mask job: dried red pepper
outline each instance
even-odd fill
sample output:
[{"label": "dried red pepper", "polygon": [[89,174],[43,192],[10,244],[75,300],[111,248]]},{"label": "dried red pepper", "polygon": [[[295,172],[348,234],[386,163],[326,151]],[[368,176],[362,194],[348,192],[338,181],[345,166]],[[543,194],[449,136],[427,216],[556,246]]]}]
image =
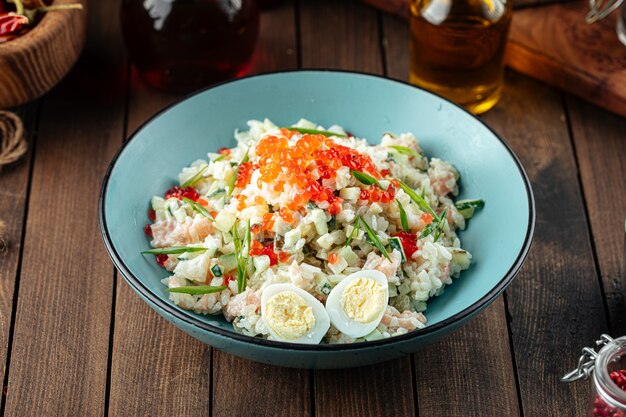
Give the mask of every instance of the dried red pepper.
[{"label": "dried red pepper", "polygon": [[12,12],[6,13],[0,13],[0,36],[6,36],[14,33],[25,27],[29,23],[29,19],[25,16]]}]

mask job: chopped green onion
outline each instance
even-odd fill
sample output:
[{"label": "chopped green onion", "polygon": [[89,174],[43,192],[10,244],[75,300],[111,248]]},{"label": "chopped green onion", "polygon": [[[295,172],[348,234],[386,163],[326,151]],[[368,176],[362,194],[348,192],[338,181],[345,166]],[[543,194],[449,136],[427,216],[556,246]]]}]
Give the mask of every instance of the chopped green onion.
[{"label": "chopped green onion", "polygon": [[401,223],[404,230],[404,231],[409,232],[410,230],[408,223],[407,215],[405,210],[400,201],[396,199],[400,215]]},{"label": "chopped green onion", "polygon": [[244,163],[249,161],[249,149],[248,149],[245,154],[242,160],[238,165],[237,163],[237,168],[235,169],[233,174],[229,180],[228,185],[229,189],[228,196],[229,198],[231,196],[234,190],[236,181],[238,176],[239,167]]},{"label": "chopped green onion", "polygon": [[242,242],[238,234],[236,222],[233,228],[233,235],[235,248],[237,256],[237,276],[238,292],[240,293],[244,291],[246,287],[246,279],[247,269],[251,239],[251,232],[250,221],[248,221],[247,229]]},{"label": "chopped green onion", "polygon": [[350,170],[351,174],[360,182],[366,185],[376,185],[380,188],[382,189],[382,187],[376,178],[373,177],[368,174],[358,171],[354,170]]},{"label": "chopped green onion", "polygon": [[422,233],[419,237],[419,239],[429,236],[432,232],[435,243],[438,240],[441,234],[445,225],[444,221],[446,220],[447,212],[448,208],[445,208],[442,212],[440,216],[435,219],[428,225],[423,229]]},{"label": "chopped green onion", "polygon": [[367,223],[364,219],[361,219],[361,222],[373,246],[377,248],[389,261],[390,259],[389,254],[378,237],[374,231]]},{"label": "chopped green onion", "polygon": [[226,286],[182,286],[180,287],[169,288],[168,291],[174,293],[181,293],[195,295],[208,294],[217,292],[221,292],[227,288]]},{"label": "chopped green onion", "polygon": [[354,238],[355,237],[360,225],[360,220],[361,220],[360,216],[356,216],[354,224],[353,229],[350,234],[345,244],[345,246],[349,246],[352,241]]},{"label": "chopped green onion", "polygon": [[144,254],[153,254],[157,255],[162,254],[181,254],[187,252],[202,252],[207,250],[207,248],[201,247],[170,247],[166,248],[158,248],[145,251],[141,252]]},{"label": "chopped green onion", "polygon": [[198,181],[200,181],[204,172],[208,167],[210,165],[205,165],[202,169],[197,172],[193,177],[184,182],[181,186],[182,188],[190,186],[194,186]]},{"label": "chopped green onion", "polygon": [[408,196],[419,206],[421,210],[428,213],[432,215],[434,219],[438,221],[440,219],[435,212],[430,206],[424,198],[419,195],[406,184],[398,179],[398,181],[401,187]]},{"label": "chopped green onion", "polygon": [[392,250],[397,249],[400,253],[402,262],[406,262],[406,255],[402,246],[401,241],[399,237],[390,237],[388,241],[389,241],[389,246],[390,246]]},{"label": "chopped green onion", "polygon": [[311,129],[295,127],[283,127],[289,130],[296,131],[303,134],[320,134],[326,136],[347,137],[347,135],[343,134],[326,131]]},{"label": "chopped green onion", "polygon": [[214,277],[222,277],[223,274],[221,269],[219,265],[213,265],[215,266],[211,267],[211,271]]},{"label": "chopped green onion", "polygon": [[187,203],[191,206],[193,210],[212,220],[216,219],[211,215],[207,209],[196,202],[186,197],[183,197],[182,200]]},{"label": "chopped green onion", "polygon": [[394,149],[395,150],[399,153],[399,154],[413,156],[419,156],[419,154],[415,151],[414,150],[407,147],[395,145],[391,145],[387,147]]}]

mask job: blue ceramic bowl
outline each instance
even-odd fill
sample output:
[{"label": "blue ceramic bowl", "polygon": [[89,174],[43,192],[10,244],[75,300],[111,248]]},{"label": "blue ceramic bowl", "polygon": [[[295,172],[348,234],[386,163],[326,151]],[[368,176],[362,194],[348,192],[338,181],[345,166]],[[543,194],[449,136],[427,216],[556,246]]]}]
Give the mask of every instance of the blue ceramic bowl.
[{"label": "blue ceramic bowl", "polygon": [[[103,181],[99,208],[101,230],[106,247],[115,265],[129,285],[159,314],[176,326],[201,341],[232,354],[269,364],[307,368],[337,368],[358,366],[383,361],[416,351],[457,329],[491,303],[510,283],[520,268],[530,247],[535,221],[533,196],[528,179],[519,161],[503,141],[479,120],[458,106],[431,93],[403,83],[365,74],[329,71],[295,71],[254,76],[218,85],[195,94],[161,112],[136,131],[114,158]],[[460,198],[483,198],[487,203],[460,235],[463,244],[473,255],[473,265],[441,296],[431,301],[426,314],[430,324],[424,329],[389,339],[345,345],[304,345],[270,341],[237,334],[221,316],[201,316],[179,308],[169,301],[166,287],[159,281],[168,274],[150,258],[140,254],[150,246],[142,228],[148,222],[147,213],[151,196],[160,195],[175,183],[180,169],[210,151],[233,145],[234,128],[245,129],[247,120],[267,117],[280,125],[288,125],[303,117],[326,126],[340,124],[356,135],[378,142],[384,132],[414,132],[427,155],[451,161],[462,174]]]}]

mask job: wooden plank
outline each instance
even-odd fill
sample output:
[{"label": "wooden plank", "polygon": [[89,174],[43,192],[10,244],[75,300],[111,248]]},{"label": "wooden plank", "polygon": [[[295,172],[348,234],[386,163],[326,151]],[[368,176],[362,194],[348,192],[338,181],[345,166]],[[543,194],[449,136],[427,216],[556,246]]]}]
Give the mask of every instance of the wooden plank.
[{"label": "wooden plank", "polygon": [[283,368],[254,363],[214,349],[213,368],[213,416],[218,417],[242,416],[305,417],[311,416],[310,384],[307,370]]},{"label": "wooden plank", "polygon": [[560,376],[574,367],[582,347],[591,345],[607,327],[598,278],[595,270],[580,186],[577,180],[575,160],[569,138],[560,94],[554,90],[527,78],[510,72],[502,101],[485,116],[486,121],[503,136],[520,158],[532,182],[536,203],[537,218],[534,242],[528,259],[518,277],[507,291],[507,303],[511,316],[510,324],[524,415],[531,416],[566,415],[580,415],[587,406],[589,385],[585,384],[564,384],[559,381]]},{"label": "wooden plank", "polygon": [[74,71],[44,100],[40,118],[32,178],[15,321],[5,414],[9,416],[50,415],[102,415],[104,411],[107,370],[107,357],[112,295],[113,269],[102,246],[96,218],[99,187],[106,168],[118,145],[121,130],[123,96],[106,84],[119,82],[113,63],[90,60],[93,52],[106,57],[108,40],[116,28],[97,17],[107,15],[117,17],[117,6],[108,2],[93,2],[90,12],[88,47],[85,57]]},{"label": "wooden plank", "polygon": [[[118,274],[112,357],[109,407],[108,411],[111,416],[123,415],[136,416],[170,415],[209,416],[211,353],[209,347],[187,335],[160,317],[142,300],[131,289]],[[132,132],[156,112],[179,98],[178,95],[160,93],[151,89],[140,80],[137,73],[133,71],[131,79],[131,93],[128,114],[128,133]]]},{"label": "wooden plank", "polygon": [[[420,416],[440,416],[444,403],[446,416],[466,416],[471,409],[471,415],[489,416],[503,414],[510,416],[519,416],[519,409],[504,304],[501,297],[474,320],[451,336],[415,354],[416,383]],[[409,35],[406,23],[392,16],[384,16],[383,21],[384,33],[383,42],[386,46],[388,76],[404,81],[408,80],[409,68],[409,59],[407,51],[407,43]]]},{"label": "wooden plank", "polygon": [[612,335],[618,336],[626,334],[626,267],[624,233],[623,227],[626,214],[626,162],[624,158],[626,154],[626,119],[616,116],[569,95],[567,102],[570,120],[589,218],[606,300],[609,310]]},{"label": "wooden plank", "polygon": [[[9,349],[10,329],[14,303],[14,293],[19,262],[22,246],[24,219],[26,207],[28,183],[31,164],[32,147],[34,143],[38,103],[33,103],[20,108],[17,112],[24,124],[29,144],[29,151],[21,160],[10,166],[6,166],[0,170],[0,220],[3,224],[0,231],[0,362],[2,366],[0,377],[4,381]],[[0,398],[0,404],[4,403],[5,393]],[[9,389],[4,385],[2,389]]]},{"label": "wooden plank", "polygon": [[[307,371],[273,367],[245,360],[214,350],[213,365],[213,417],[229,417],[233,415],[265,415],[291,417],[301,416],[306,417],[311,415],[310,383]],[[254,57],[253,72],[263,72],[297,68],[295,11],[293,2],[288,2],[278,7],[262,13],[259,41]]]},{"label": "wooden plank", "polygon": [[[110,415],[166,415],[213,416],[232,415],[233,410],[240,410],[235,415],[253,414],[277,408],[271,415],[307,416],[309,410],[307,373],[278,368],[271,368],[216,351],[183,333],[159,317],[120,280],[118,284],[111,380]],[[259,41],[252,64],[253,70],[259,72],[275,69],[295,67],[295,30],[292,4],[287,4],[262,15]],[[152,115],[181,96],[157,92],[145,86],[133,72],[128,125],[130,133]],[[155,370],[154,363],[165,364]],[[213,371],[211,371],[211,356],[213,356]],[[211,388],[211,376],[215,384]]]},{"label": "wooden plank", "polygon": [[626,116],[626,71],[626,50],[617,37],[615,31],[615,13],[608,18],[590,25],[585,22],[584,17],[589,8],[588,2],[581,0],[573,3],[553,5],[516,11],[511,28],[507,54],[507,65],[518,71],[576,95],[610,111]]},{"label": "wooden plank", "polygon": [[[382,52],[380,47],[378,15],[373,9],[355,2],[327,0],[301,3],[300,18],[301,25],[302,63],[305,68],[329,68],[360,71],[378,74],[383,74]],[[404,416],[415,416],[410,357],[409,356],[383,364],[361,368],[333,371],[315,371],[314,376],[315,406],[316,416],[379,416],[383,415]],[[320,30],[319,22],[325,22],[324,28]]]}]

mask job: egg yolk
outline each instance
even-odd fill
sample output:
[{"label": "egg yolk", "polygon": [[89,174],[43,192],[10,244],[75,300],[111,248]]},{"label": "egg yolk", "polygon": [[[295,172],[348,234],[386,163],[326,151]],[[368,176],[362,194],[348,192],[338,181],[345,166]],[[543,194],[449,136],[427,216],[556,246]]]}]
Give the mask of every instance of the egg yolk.
[{"label": "egg yolk", "polygon": [[374,280],[360,277],[347,285],[341,297],[341,306],[348,317],[359,323],[370,323],[378,318],[380,311],[384,308],[387,303],[385,292],[381,284]]},{"label": "egg yolk", "polygon": [[272,296],[267,300],[264,313],[266,322],[281,339],[297,339],[309,333],[315,324],[315,318],[312,307],[299,295],[293,292],[287,291],[283,291]]}]

